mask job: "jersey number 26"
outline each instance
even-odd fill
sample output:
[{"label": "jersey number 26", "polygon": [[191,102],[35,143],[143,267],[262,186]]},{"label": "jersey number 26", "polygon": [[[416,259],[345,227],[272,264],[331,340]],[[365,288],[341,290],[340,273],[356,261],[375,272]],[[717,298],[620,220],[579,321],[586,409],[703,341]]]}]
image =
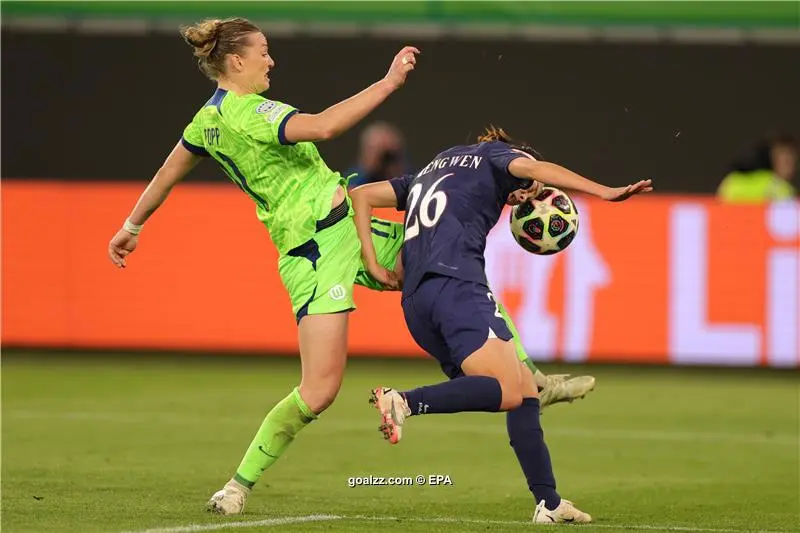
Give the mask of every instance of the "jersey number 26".
[{"label": "jersey number 26", "polygon": [[[420,232],[420,222],[424,228],[430,228],[436,225],[445,209],[448,200],[445,192],[436,190],[437,186],[446,178],[454,174],[450,173],[443,176],[434,182],[422,197],[418,210],[415,214],[415,209],[423,188],[423,184],[417,183],[410,189],[408,197],[408,207],[404,241],[407,241],[418,236]],[[433,216],[430,216],[431,203],[433,203]]]}]

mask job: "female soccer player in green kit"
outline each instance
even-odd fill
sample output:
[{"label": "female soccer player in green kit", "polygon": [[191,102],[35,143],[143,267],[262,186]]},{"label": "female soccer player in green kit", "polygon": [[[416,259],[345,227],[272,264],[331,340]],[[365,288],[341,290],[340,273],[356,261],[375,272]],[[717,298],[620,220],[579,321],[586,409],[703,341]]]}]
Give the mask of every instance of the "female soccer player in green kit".
[{"label": "female soccer player in green kit", "polygon": [[300,430],[320,415],[333,401],[340,387],[346,360],[348,313],[353,307],[353,283],[361,268],[360,247],[345,189],[345,180],[327,167],[313,143],[334,138],[354,126],[403,85],[416,62],[417,48],[405,47],[396,55],[385,77],[354,96],[316,114],[304,114],[285,103],[268,100],[259,95],[270,87],[269,74],[275,63],[268,53],[268,43],[261,29],[243,18],[203,22],[183,30],[184,39],[193,47],[201,69],[219,87],[185,129],[183,136],[151,181],[123,226],[110,243],[109,254],[116,265],[125,268],[127,256],[135,250],[142,225],[167,197],[173,186],[206,156],[215,159],[229,176],[257,205],[257,217],[265,224],[279,252],[279,273],[291,299],[298,321],[302,382],[268,413],[234,476],[209,502],[210,509],[227,515],[242,512],[248,492],[264,471],[275,462]]},{"label": "female soccer player in green kit", "polygon": [[[279,252],[278,271],[289,294],[298,324],[302,382],[267,414],[232,479],[208,501],[210,510],[224,514],[241,514],[250,491],[265,470],[275,462],[299,432],[335,401],[345,369],[349,310],[354,309],[353,292],[354,282],[378,290],[386,286],[368,275],[361,261],[361,247],[352,218],[353,213],[342,176],[328,168],[313,143],[331,139],[353,127],[405,83],[407,74],[415,67],[418,49],[406,46],[395,56],[385,77],[356,95],[317,114],[300,113],[290,105],[259,96],[270,87],[269,73],[275,64],[268,51],[268,42],[260,29],[244,18],[206,21],[183,30],[184,38],[193,48],[202,71],[217,84],[217,89],[186,127],[182,137],[144,191],[122,228],[109,243],[109,257],[118,267],[125,268],[128,255],[135,250],[143,224],[165,200],[174,186],[204,158],[213,157],[235,184],[256,203],[258,218],[265,224]],[[393,268],[403,242],[402,224],[375,220],[376,250],[382,265]],[[390,227],[393,238],[382,238]]]}]

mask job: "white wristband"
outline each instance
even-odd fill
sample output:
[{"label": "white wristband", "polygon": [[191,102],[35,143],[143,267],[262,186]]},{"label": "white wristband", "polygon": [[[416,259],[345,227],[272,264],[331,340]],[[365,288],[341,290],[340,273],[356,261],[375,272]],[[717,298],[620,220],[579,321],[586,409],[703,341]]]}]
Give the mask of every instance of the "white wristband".
[{"label": "white wristband", "polygon": [[143,227],[143,225],[137,225],[130,222],[130,219],[126,219],[122,228],[133,235],[138,235]]}]

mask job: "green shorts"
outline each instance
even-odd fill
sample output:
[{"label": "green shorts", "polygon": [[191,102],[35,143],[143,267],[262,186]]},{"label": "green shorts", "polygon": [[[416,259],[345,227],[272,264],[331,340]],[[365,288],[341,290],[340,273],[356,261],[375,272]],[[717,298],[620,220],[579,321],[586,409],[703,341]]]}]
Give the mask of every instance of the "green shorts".
[{"label": "green shorts", "polygon": [[[404,225],[401,223],[380,219],[373,217],[371,225],[372,227],[372,241],[375,248],[377,259],[380,265],[389,270],[393,270],[401,252],[404,241]],[[386,288],[368,273],[361,263],[355,282],[357,284],[372,290],[382,291]]]},{"label": "green shorts", "polygon": [[361,267],[361,248],[353,220],[353,215],[349,203],[344,204],[342,217],[331,226],[318,230],[312,239],[281,256],[278,263],[280,277],[290,296],[293,311],[298,322],[305,316],[311,314],[331,314],[355,309],[353,294],[354,280]]},{"label": "green shorts", "polygon": [[[279,258],[279,274],[291,300],[293,313],[299,323],[304,315],[328,314],[354,310],[356,306],[353,297],[353,287],[355,283],[374,290],[384,290],[383,286],[365,271],[361,258],[361,247],[353,219],[352,208],[348,213],[332,225],[317,231],[314,238],[295,248]],[[387,269],[393,269],[402,247],[404,237],[403,224],[372,218],[372,236],[379,263]]]}]

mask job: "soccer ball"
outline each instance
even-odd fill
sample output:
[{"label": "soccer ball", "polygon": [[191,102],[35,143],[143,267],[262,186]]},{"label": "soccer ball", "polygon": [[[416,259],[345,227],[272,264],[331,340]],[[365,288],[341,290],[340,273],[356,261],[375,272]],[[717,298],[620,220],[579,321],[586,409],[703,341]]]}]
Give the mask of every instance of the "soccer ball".
[{"label": "soccer ball", "polygon": [[564,192],[552,187],[544,187],[542,191],[533,202],[528,202],[512,207],[510,225],[512,234],[517,243],[528,252],[539,255],[549,255],[557,253],[568,247],[577,234],[579,223],[578,211],[574,203]]}]

